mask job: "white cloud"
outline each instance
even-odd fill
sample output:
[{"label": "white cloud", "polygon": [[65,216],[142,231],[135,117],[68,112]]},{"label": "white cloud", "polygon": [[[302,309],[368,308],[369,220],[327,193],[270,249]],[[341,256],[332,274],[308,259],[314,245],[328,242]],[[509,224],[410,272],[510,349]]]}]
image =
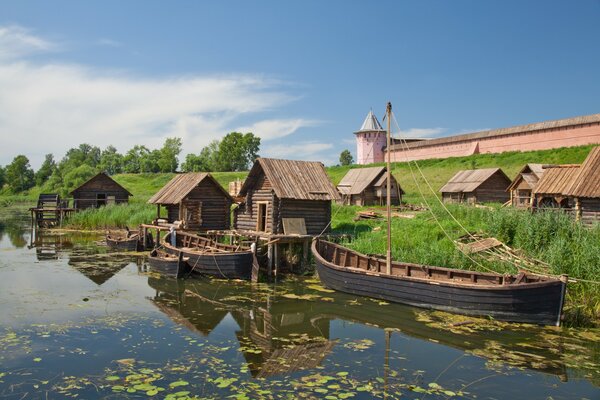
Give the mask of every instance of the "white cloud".
[{"label": "white cloud", "polygon": [[251,132],[260,137],[264,141],[270,140],[287,136],[293,133],[302,127],[315,126],[320,124],[320,121],[297,118],[295,119],[272,119],[259,121],[249,126],[236,128],[236,131],[243,132],[241,133]]},{"label": "white cloud", "polygon": [[53,51],[61,47],[57,44],[33,35],[26,29],[17,25],[10,25],[8,26],[0,27],[0,60],[12,59],[36,53]]},{"label": "white cloud", "polygon": [[[271,110],[296,98],[282,90],[283,84],[263,76],[243,74],[157,78],[139,78],[123,72],[100,70],[77,64],[55,63],[37,64],[23,58],[35,50],[49,50],[55,48],[51,43],[31,35],[26,29],[12,27],[0,28],[0,54],[8,54],[12,57],[0,58],[0,132],[3,146],[0,152],[0,166],[9,163],[16,154],[26,154],[35,168],[40,165],[45,153],[52,153],[59,159],[68,148],[87,143],[103,148],[112,143],[122,153],[138,143],[153,149],[161,146],[166,137],[178,136],[182,138],[184,150],[181,155],[200,151],[201,147],[235,129],[237,118]],[[301,127],[315,125],[316,121],[302,118],[264,120],[249,124],[247,130],[254,131],[266,140],[289,135]]]},{"label": "white cloud", "polygon": [[102,38],[98,40],[97,39],[96,44],[100,46],[113,47],[121,47],[124,45],[120,42],[112,39],[106,38]]},{"label": "white cloud", "polygon": [[[317,159],[319,160],[323,160],[323,156],[319,156],[320,153],[333,148],[333,144],[313,141],[308,141],[292,144],[280,144],[267,146],[261,151],[261,155],[266,157],[298,159],[307,159],[312,157],[313,160]],[[330,154],[325,154],[326,158]]]},{"label": "white cloud", "polygon": [[394,136],[398,137],[398,136],[405,139],[410,138],[429,138],[436,137],[446,131],[446,129],[438,127],[436,128],[412,128],[405,130],[401,130],[399,135],[397,134]]}]

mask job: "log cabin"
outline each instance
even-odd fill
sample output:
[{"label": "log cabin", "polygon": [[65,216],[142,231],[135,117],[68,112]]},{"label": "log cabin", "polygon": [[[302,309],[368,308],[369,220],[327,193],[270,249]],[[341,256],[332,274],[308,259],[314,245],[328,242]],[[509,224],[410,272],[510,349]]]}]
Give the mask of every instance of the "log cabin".
[{"label": "log cabin", "polygon": [[176,174],[168,183],[149,199],[148,203],[157,205],[157,218],[161,218],[160,213],[160,207],[164,206],[167,210],[167,219],[170,224],[180,220],[184,229],[203,231],[210,230],[225,230],[230,229],[232,199],[228,192],[208,173],[193,173]]},{"label": "log cabin", "polygon": [[544,173],[533,192],[534,201],[536,208],[567,209],[572,209],[574,205],[573,199],[566,194],[578,175],[581,166],[577,164],[553,165],[546,168]]},{"label": "log cabin", "polygon": [[493,202],[505,203],[510,197],[506,189],[510,186],[511,181],[505,173],[499,168],[488,168],[486,169],[462,170],[455,174],[440,190],[444,202],[463,203],[474,204],[478,203]]},{"label": "log cabin", "polygon": [[73,197],[73,208],[79,210],[89,208],[97,208],[106,205],[113,204],[128,203],[129,197],[133,195],[126,189],[115,181],[105,173],[101,172],[94,176],[84,183],[75,189],[70,193]]},{"label": "log cabin", "polygon": [[[375,205],[386,205],[387,181],[387,168],[383,166],[378,167],[360,168],[350,169],[337,186],[337,188],[341,196],[340,203],[346,205],[356,205],[360,206]],[[400,205],[404,192],[393,175],[391,175],[391,185],[390,187],[391,205]]]},{"label": "log cabin", "polygon": [[259,158],[255,162],[242,186],[239,195],[245,199],[234,212],[234,225],[237,230],[261,232],[276,234],[290,234],[294,233],[316,235],[329,230],[331,218],[331,202],[340,199],[335,187],[329,179],[322,163],[316,162]]},{"label": "log cabin", "polygon": [[573,199],[574,206],[577,219],[583,223],[589,225],[600,222],[600,147],[594,147],[591,151],[581,166],[577,175],[574,181],[565,194]]},{"label": "log cabin", "polygon": [[513,180],[511,184],[507,189],[510,194],[511,204],[513,207],[520,208],[531,208],[534,204],[533,200],[534,200],[533,192],[542,176],[546,168],[552,165],[529,163],[522,168]]}]

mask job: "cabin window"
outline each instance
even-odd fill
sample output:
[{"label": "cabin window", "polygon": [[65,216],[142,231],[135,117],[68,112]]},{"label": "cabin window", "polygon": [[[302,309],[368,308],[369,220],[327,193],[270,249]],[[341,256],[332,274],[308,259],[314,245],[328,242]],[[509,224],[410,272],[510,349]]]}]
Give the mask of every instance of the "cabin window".
[{"label": "cabin window", "polygon": [[98,207],[106,205],[106,194],[102,193],[98,193],[96,196],[96,206]]},{"label": "cabin window", "polygon": [[268,212],[268,202],[257,202],[257,226],[256,230],[260,232],[264,232],[267,230]]}]

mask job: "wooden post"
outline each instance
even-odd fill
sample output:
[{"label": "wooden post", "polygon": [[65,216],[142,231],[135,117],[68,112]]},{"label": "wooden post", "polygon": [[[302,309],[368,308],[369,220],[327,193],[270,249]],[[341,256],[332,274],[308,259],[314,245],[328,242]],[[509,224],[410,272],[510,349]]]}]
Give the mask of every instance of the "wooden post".
[{"label": "wooden post", "polygon": [[274,246],[274,275],[276,278],[279,267],[279,244],[277,241]]},{"label": "wooden post", "polygon": [[148,247],[147,240],[147,232],[148,232],[146,227],[142,227],[143,241],[143,247],[145,251]]},{"label": "wooden post", "polygon": [[273,270],[273,244],[268,244],[267,247],[267,269],[268,277],[271,278]]},{"label": "wooden post", "polygon": [[581,205],[579,197],[576,197],[575,200],[575,218],[577,222],[580,221],[581,217]]},{"label": "wooden post", "polygon": [[308,255],[309,243],[309,239],[304,239],[303,244],[303,251],[302,264],[302,268],[306,268],[308,264]]},{"label": "wooden post", "polygon": [[386,200],[387,222],[387,241],[386,264],[386,273],[391,276],[391,195],[390,191],[391,179],[391,142],[391,118],[392,106],[390,102],[388,102],[386,111],[387,113],[387,145],[386,149],[387,157],[387,170]]}]

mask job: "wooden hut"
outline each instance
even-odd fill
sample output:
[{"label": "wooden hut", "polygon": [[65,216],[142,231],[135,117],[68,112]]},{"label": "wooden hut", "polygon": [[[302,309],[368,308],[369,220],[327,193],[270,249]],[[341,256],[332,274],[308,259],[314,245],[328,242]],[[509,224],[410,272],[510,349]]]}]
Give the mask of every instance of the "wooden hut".
[{"label": "wooden hut", "polygon": [[519,172],[508,188],[510,194],[511,204],[513,207],[522,208],[530,208],[533,203],[533,191],[536,187],[538,182],[541,178],[545,170],[544,167],[548,167],[551,165],[547,165],[530,163],[524,166]]},{"label": "wooden hut", "polygon": [[[387,181],[387,168],[383,166],[378,167],[360,168],[350,169],[337,186],[337,188],[341,196],[341,203],[347,205],[357,205],[361,206],[370,205],[386,205]],[[391,181],[390,192],[392,205],[399,205],[404,192],[392,174],[391,174]]]},{"label": "wooden hut", "polygon": [[558,208],[569,209],[574,206],[574,202],[566,194],[568,190],[573,183],[579,172],[580,166],[576,164],[570,165],[557,165],[546,168],[544,173],[533,192],[535,206],[538,208]]},{"label": "wooden hut", "polygon": [[311,235],[316,235],[329,228],[331,216],[331,200],[338,200],[339,196],[335,187],[329,179],[322,163],[314,162],[258,158],[255,162],[242,186],[239,195],[244,197],[244,202],[234,211],[234,224],[236,229],[277,234],[286,234],[299,233]]},{"label": "wooden hut", "polygon": [[232,198],[222,186],[208,173],[185,173],[177,175],[153,196],[149,199],[148,203],[157,205],[157,217],[160,218],[160,206],[165,206],[167,210],[167,222],[181,221],[184,229],[203,230],[224,230],[230,228],[230,213]]},{"label": "wooden hut", "polygon": [[565,194],[573,199],[576,215],[579,220],[586,224],[596,223],[600,222],[600,147],[594,147],[582,165],[574,181]]},{"label": "wooden hut", "polygon": [[505,173],[499,168],[486,168],[488,169],[464,170],[460,171],[453,176],[440,190],[444,202],[462,202],[471,204],[489,202],[496,202],[505,203],[510,197],[506,189],[510,186],[511,181]]},{"label": "wooden hut", "polygon": [[127,203],[132,194],[126,189],[115,181],[105,173],[101,172],[88,180],[70,193],[73,197],[73,208],[79,210],[89,208],[95,208],[106,205],[111,204]]}]

